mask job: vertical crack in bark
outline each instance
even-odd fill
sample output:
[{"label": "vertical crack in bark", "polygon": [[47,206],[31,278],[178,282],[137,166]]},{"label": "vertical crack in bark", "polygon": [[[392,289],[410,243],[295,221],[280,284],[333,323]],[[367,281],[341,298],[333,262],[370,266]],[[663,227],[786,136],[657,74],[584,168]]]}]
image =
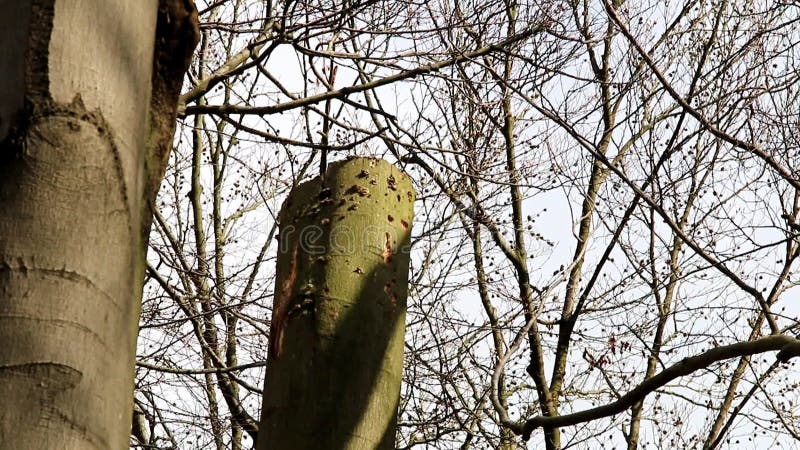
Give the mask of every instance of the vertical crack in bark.
[{"label": "vertical crack in bark", "polygon": [[41,101],[49,102],[51,100],[49,84],[49,48],[53,28],[54,8],[55,0],[31,0],[30,30],[26,60],[26,106],[35,105]]},{"label": "vertical crack in bark", "polygon": [[144,225],[143,236],[148,236],[151,221],[150,207],[155,198],[168,161],[176,125],[177,104],[186,71],[190,67],[192,55],[200,39],[198,12],[192,0],[159,0],[155,48],[153,64],[148,150],[145,161],[146,169]]},{"label": "vertical crack in bark", "polygon": [[274,294],[273,309],[273,314],[270,326],[270,342],[269,349],[270,357],[277,359],[281,353],[283,334],[288,318],[288,309],[295,282],[297,278],[298,268],[298,241],[295,241],[292,251],[290,261],[288,262],[286,275],[280,278],[282,281],[279,288]]},{"label": "vertical crack in bark", "polygon": [[22,77],[16,80],[19,84],[11,87],[20,91],[21,103],[13,106],[17,111],[6,111],[7,117],[0,117],[11,123],[0,123],[4,134],[0,143],[0,164],[5,164],[22,154],[25,133],[30,127],[30,119],[39,106],[51,104],[48,69],[49,59],[49,46],[53,27],[54,7],[54,0],[27,0],[16,6],[22,10],[28,9],[27,16],[20,18],[26,22],[18,26],[23,29],[17,37],[20,40],[9,44],[25,46],[24,56],[19,56],[19,60],[8,60],[6,64],[22,66],[18,75]]}]

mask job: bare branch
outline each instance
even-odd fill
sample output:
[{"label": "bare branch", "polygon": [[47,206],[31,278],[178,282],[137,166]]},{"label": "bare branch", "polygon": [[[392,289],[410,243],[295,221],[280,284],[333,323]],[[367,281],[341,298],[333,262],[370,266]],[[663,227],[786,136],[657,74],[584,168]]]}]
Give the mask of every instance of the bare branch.
[{"label": "bare branch", "polygon": [[371,90],[411,78],[435,72],[445,68],[471,60],[493,52],[500,51],[513,44],[526,39],[545,30],[546,26],[537,24],[503,41],[483,47],[448,60],[421,66],[408,70],[367,83],[342,88],[275,105],[265,106],[217,105],[196,105],[186,107],[182,116],[201,114],[238,114],[271,115],[333,99],[342,99],[352,94]]},{"label": "bare branch", "polygon": [[786,335],[772,335],[760,339],[716,347],[692,357],[686,358],[664,370],[653,377],[644,381],[635,388],[614,402],[595,408],[571,414],[552,417],[538,416],[526,421],[522,428],[523,439],[528,440],[535,429],[541,427],[555,427],[570,426],[615,415],[625,411],[636,403],[643,400],[647,395],[657,390],[678,377],[685,376],[699,370],[707,368],[717,362],[729,359],[773,351],[779,351],[779,356],[783,362],[792,357],[800,355],[800,340]]}]

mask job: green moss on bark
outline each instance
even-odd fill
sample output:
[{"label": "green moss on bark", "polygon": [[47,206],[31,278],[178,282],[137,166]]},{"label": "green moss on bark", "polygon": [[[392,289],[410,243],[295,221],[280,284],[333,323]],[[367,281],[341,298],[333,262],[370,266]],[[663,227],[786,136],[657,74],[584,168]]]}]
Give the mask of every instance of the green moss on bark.
[{"label": "green moss on bark", "polygon": [[331,164],[322,182],[319,178],[296,187],[281,210],[280,241],[276,287],[276,302],[271,333],[272,344],[267,372],[258,449],[394,449],[396,418],[402,372],[406,300],[407,296],[410,236],[415,193],[407,175],[385,161],[368,158],[355,158]]}]

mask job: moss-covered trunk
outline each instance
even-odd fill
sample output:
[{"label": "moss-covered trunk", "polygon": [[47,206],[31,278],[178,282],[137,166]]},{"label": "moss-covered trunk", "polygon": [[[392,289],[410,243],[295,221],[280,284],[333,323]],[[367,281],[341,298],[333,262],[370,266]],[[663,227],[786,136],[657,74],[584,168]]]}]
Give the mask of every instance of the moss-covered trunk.
[{"label": "moss-covered trunk", "polygon": [[405,312],[407,294],[410,238],[415,193],[407,175],[385,161],[368,158],[355,158],[331,164],[325,176],[300,185],[290,195],[280,213],[280,244],[269,356],[258,446],[259,450],[348,449],[393,449],[403,363]]}]

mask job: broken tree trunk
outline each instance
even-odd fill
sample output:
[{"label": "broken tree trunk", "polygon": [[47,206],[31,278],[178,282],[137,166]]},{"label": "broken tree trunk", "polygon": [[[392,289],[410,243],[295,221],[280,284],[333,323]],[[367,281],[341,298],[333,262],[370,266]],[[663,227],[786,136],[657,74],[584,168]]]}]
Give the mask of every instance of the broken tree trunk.
[{"label": "broken tree trunk", "polygon": [[369,158],[356,158],[331,164],[323,179],[318,178],[295,188],[283,206],[280,216],[280,244],[269,354],[258,446],[258,450],[303,449],[393,449],[402,372],[410,239],[415,193],[407,175],[385,161]]}]

